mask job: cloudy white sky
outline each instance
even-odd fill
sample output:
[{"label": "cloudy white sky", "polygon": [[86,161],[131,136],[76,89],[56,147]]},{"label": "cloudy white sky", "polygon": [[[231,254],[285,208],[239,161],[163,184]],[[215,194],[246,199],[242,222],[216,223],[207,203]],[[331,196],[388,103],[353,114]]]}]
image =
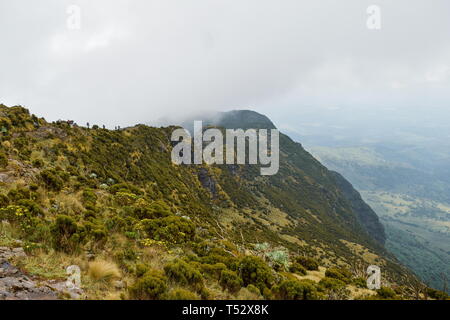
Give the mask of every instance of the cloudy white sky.
[{"label": "cloudy white sky", "polygon": [[[182,115],[203,110],[221,110],[251,108],[271,116],[281,126],[295,125],[295,116],[305,111],[320,113],[332,108],[350,107],[359,111],[392,108],[411,108],[450,109],[450,0],[344,0],[138,0],[0,0],[0,103],[26,106],[34,113],[49,120],[66,119],[115,126],[154,121],[162,117]],[[366,25],[368,5],[377,4],[381,10],[381,30],[369,30]],[[67,27],[69,5],[77,5],[81,10],[81,29],[72,30]]]}]

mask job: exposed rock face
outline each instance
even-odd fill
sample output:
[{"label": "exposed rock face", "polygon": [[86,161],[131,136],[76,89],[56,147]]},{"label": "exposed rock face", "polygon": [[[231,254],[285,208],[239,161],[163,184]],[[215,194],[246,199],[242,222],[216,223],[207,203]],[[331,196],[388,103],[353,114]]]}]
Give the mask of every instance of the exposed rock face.
[{"label": "exposed rock face", "polygon": [[14,258],[27,256],[26,255],[22,248],[14,248],[0,247],[0,300],[57,300],[62,294],[73,299],[80,299],[82,292],[79,290],[67,288],[65,282],[49,281],[45,281],[41,282],[31,278],[10,263],[8,260]]},{"label": "exposed rock face", "polygon": [[201,168],[198,174],[198,178],[203,187],[210,192],[213,198],[217,198],[217,189],[215,180],[209,175],[207,170],[205,168]]},{"label": "exposed rock face", "polygon": [[343,177],[339,173],[331,171],[335,177],[337,185],[338,185],[346,198],[349,202],[353,210],[357,216],[358,220],[368,234],[379,243],[383,245],[385,244],[386,238],[385,231],[383,225],[381,224],[377,215],[372,209],[369,205],[367,205],[361,197],[360,193],[354,189],[352,185]]}]

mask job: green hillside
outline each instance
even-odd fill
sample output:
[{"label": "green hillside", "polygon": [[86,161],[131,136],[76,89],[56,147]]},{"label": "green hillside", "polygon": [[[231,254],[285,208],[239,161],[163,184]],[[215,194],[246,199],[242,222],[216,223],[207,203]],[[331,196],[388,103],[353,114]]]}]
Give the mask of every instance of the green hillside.
[{"label": "green hillside", "polygon": [[[3,130],[0,152],[0,247],[23,247],[28,255],[12,262],[32,276],[41,279],[65,279],[65,267],[74,264],[82,269],[82,288],[88,298],[113,299],[335,299],[363,298],[371,295],[376,298],[402,298],[414,297],[413,283],[418,283],[414,276],[383,248],[383,238],[370,235],[370,231],[380,227],[374,219],[360,219],[365,215],[372,215],[354,189],[347,185],[345,191],[335,174],[324,167],[298,144],[285,135],[281,135],[280,172],[274,176],[260,176],[257,166],[240,165],[220,166],[192,165],[174,165],[170,158],[172,143],[169,138],[174,127],[156,128],[140,125],[120,130],[79,127],[64,121],[50,123],[31,114],[25,108],[0,106],[0,126]],[[395,289],[387,297],[364,289],[364,270],[370,264],[377,264],[383,269],[383,285]]]}]

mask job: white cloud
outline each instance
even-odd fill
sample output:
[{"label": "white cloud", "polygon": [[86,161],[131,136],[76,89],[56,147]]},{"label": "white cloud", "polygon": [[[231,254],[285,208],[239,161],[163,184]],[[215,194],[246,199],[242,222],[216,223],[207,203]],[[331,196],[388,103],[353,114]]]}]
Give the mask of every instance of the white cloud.
[{"label": "white cloud", "polygon": [[[366,26],[366,10],[372,1],[360,0],[337,1],[257,0],[230,1],[226,0],[138,0],[94,1],[42,0],[38,2],[19,0],[2,0],[0,4],[0,38],[2,42],[0,53],[0,102],[27,105],[33,112],[51,119],[72,118],[80,122],[104,123],[110,126],[152,121],[164,116],[209,109],[229,109],[252,105],[257,110],[287,118],[297,108],[317,108],[346,105],[352,105],[369,108],[375,105],[415,106],[432,101],[436,105],[449,105],[450,25],[450,3],[445,0],[427,1],[379,0],[377,4],[382,8],[382,27],[380,31],[369,31]],[[81,30],[70,30],[66,28],[67,7],[74,3],[82,9]]]}]

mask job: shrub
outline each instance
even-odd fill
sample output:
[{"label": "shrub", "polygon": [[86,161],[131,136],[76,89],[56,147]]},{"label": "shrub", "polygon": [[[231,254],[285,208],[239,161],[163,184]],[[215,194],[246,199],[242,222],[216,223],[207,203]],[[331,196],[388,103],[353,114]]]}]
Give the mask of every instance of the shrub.
[{"label": "shrub", "polygon": [[7,167],[8,163],[8,158],[2,153],[0,153],[0,167],[3,168]]},{"label": "shrub", "polygon": [[347,284],[351,282],[352,274],[350,271],[344,268],[330,268],[326,270],[325,275],[327,277],[334,278],[342,281],[346,283]]},{"label": "shrub", "polygon": [[427,288],[427,293],[430,298],[438,300],[445,300],[449,298],[449,295],[445,292],[437,290],[431,288]]},{"label": "shrub", "polygon": [[313,300],[317,298],[317,291],[315,285],[312,281],[308,280],[304,280],[300,281],[296,280],[285,280],[278,285],[274,289],[275,294],[278,299],[285,300]]},{"label": "shrub", "polygon": [[293,262],[289,268],[289,270],[291,273],[295,273],[301,275],[306,275],[307,273],[306,269],[300,264],[296,262]]},{"label": "shrub", "polygon": [[35,159],[32,161],[32,165],[37,168],[41,168],[45,165],[44,164],[43,160],[39,159]]},{"label": "shrub", "polygon": [[27,199],[23,199],[18,201],[17,200],[17,204],[27,209],[29,213],[33,216],[38,217],[43,217],[44,215],[44,213],[40,206],[32,200]]},{"label": "shrub", "polygon": [[202,276],[199,271],[194,268],[193,266],[182,260],[177,259],[165,265],[164,270],[167,276],[172,280],[182,285],[189,285],[198,290],[200,290],[203,286],[203,280]]},{"label": "shrub", "polygon": [[315,271],[319,270],[319,263],[315,259],[303,256],[300,256],[296,258],[296,262],[302,266],[306,269],[311,271]]},{"label": "shrub", "polygon": [[146,274],[149,270],[149,267],[146,265],[142,263],[138,263],[135,268],[135,273],[137,277],[141,277]]},{"label": "shrub", "polygon": [[161,299],[167,289],[167,279],[162,273],[154,270],[148,272],[142,277],[137,280],[129,289],[130,298],[137,300],[150,300]]},{"label": "shrub", "polygon": [[280,268],[287,268],[287,267],[289,263],[289,259],[288,252],[285,250],[275,250],[266,253],[266,257],[270,260],[273,266],[279,269]]},{"label": "shrub", "polygon": [[261,296],[261,291],[255,286],[251,284],[247,286],[246,289],[251,293],[258,296]]},{"label": "shrub", "polygon": [[97,200],[97,196],[93,190],[89,188],[87,189],[85,189],[82,193],[82,201],[84,205],[96,206],[95,205]]},{"label": "shrub", "polygon": [[103,260],[97,260],[89,263],[88,274],[90,278],[96,281],[109,282],[115,279],[120,278],[121,274],[116,264]]},{"label": "shrub", "polygon": [[186,289],[178,288],[179,289],[174,289],[170,291],[167,295],[167,300],[198,300],[200,299],[198,295],[195,293]]},{"label": "shrub", "polygon": [[236,272],[229,270],[224,270],[221,272],[220,279],[220,284],[224,290],[227,289],[230,293],[235,293],[240,290],[240,289],[242,285],[242,279],[238,276]]},{"label": "shrub", "polygon": [[388,287],[381,287],[381,288],[377,290],[377,296],[382,299],[394,299],[396,295],[394,290]]},{"label": "shrub", "polygon": [[142,224],[144,229],[147,233],[149,237],[158,240],[166,241],[172,243],[183,243],[192,240],[195,234],[195,225],[189,220],[176,216],[172,216],[163,218],[155,219],[148,219],[142,220]]},{"label": "shrub", "polygon": [[239,265],[240,274],[242,279],[245,286],[252,284],[259,288],[260,291],[263,291],[267,287],[271,288],[274,278],[272,274],[272,270],[264,261],[257,257],[252,256],[248,256],[243,258]]},{"label": "shrub", "polygon": [[367,288],[367,283],[366,279],[359,277],[354,279],[353,278],[352,282],[356,287],[361,288]]},{"label": "shrub", "polygon": [[65,215],[58,215],[55,221],[52,225],[50,229],[55,250],[59,250],[64,251],[68,253],[73,252],[81,243],[83,239],[83,230],[76,223],[73,218]]},{"label": "shrub", "polygon": [[15,189],[11,189],[8,193],[7,195],[10,201],[16,202],[21,200],[23,199],[28,200],[37,198],[37,194],[34,192],[30,191],[30,188],[18,187]]},{"label": "shrub", "polygon": [[0,194],[0,208],[3,208],[9,205],[10,202],[8,197],[6,195],[2,194]]},{"label": "shrub", "polygon": [[170,207],[163,201],[160,200],[152,202],[153,203],[149,204],[145,201],[140,201],[138,200],[134,209],[134,215],[139,219],[153,219],[166,217],[171,215]]},{"label": "shrub", "polygon": [[216,263],[214,264],[201,264],[200,266],[202,273],[210,276],[213,278],[218,280],[220,277],[223,270],[227,269],[227,267],[225,264],[221,263]]},{"label": "shrub", "polygon": [[346,284],[342,281],[334,278],[326,277],[322,279],[321,279],[319,283],[320,286],[326,289],[331,290],[337,290],[342,288],[346,286]]},{"label": "shrub", "polygon": [[63,181],[61,178],[54,169],[46,169],[48,170],[44,170],[39,174],[49,190],[59,191],[62,189],[63,185]]}]

